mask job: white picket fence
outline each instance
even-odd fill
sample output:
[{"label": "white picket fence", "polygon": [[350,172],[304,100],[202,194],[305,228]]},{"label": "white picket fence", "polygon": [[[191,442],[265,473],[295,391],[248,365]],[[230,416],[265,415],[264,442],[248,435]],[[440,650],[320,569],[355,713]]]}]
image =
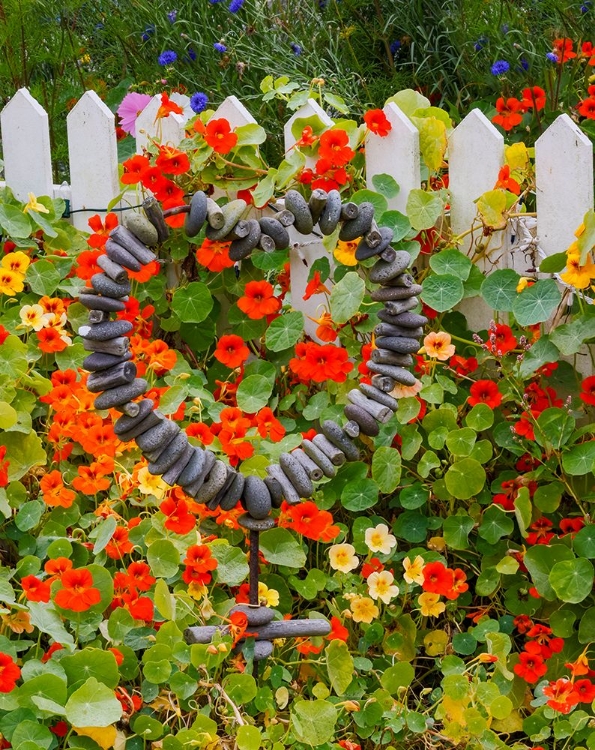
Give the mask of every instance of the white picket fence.
[{"label": "white picket fence", "polygon": [[[89,216],[108,204],[119,192],[115,117],[94,91],[87,91],[66,117],[71,184],[55,185],[53,179],[47,114],[26,89],[20,89],[0,113],[5,182],[20,200],[26,200],[28,192],[69,199],[73,225],[86,230]],[[586,211],[593,207],[593,148],[590,141],[567,114],[559,116],[537,141],[535,152],[537,197],[537,233],[540,247],[546,255],[566,250]],[[480,110],[470,112],[451,134],[448,146],[451,227],[457,235],[468,229],[476,215],[476,199],[495,185],[500,167],[504,162],[504,138]],[[389,201],[389,207],[404,212],[410,190],[420,187],[419,131],[393,102],[383,109],[393,128],[385,138],[370,134],[366,143],[366,179],[371,189],[374,175],[390,174],[400,186],[399,194]],[[177,145],[184,136],[184,118],[174,114],[156,124],[155,117],[161,101],[157,94],[137,120],[137,151],[141,152],[149,137],[155,137],[160,126],[162,142]],[[291,251],[293,299],[299,299],[309,271],[302,258],[309,263],[326,252],[319,239],[296,237],[303,247]],[[256,122],[244,105],[233,95],[220,105],[213,117],[226,117],[234,127]],[[290,129],[294,120],[316,114],[330,126],[333,122],[314,100],[310,100],[286,122],[284,130],[285,146],[288,150],[296,141]],[[510,236],[502,237],[503,244],[496,267],[511,267],[521,272],[529,267],[527,259],[510,251]],[[301,307],[307,315],[316,316],[322,298],[314,297]],[[316,327],[308,325],[309,334]]]}]

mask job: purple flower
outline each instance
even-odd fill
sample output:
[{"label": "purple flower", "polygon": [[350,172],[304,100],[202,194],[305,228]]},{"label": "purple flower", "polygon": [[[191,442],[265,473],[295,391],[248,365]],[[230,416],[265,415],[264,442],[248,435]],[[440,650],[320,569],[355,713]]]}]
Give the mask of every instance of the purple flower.
[{"label": "purple flower", "polygon": [[120,118],[120,127],[135,138],[136,134],[136,121],[138,117],[151,100],[152,97],[149,95],[132,92],[126,95],[117,109],[117,113]]},{"label": "purple flower", "polygon": [[171,24],[175,23],[177,16],[177,10],[173,10],[167,13],[167,17]]},{"label": "purple flower", "polygon": [[246,0],[231,0],[229,7],[229,11],[232,13],[237,13],[242,7],[245,1]]},{"label": "purple flower", "polygon": [[502,75],[509,71],[510,67],[509,63],[504,60],[498,60],[492,65],[491,70],[492,75]]},{"label": "purple flower", "polygon": [[163,66],[169,65],[175,63],[177,59],[177,55],[174,51],[170,50],[166,50],[159,55],[158,59],[158,63]]},{"label": "purple flower", "polygon": [[218,42],[213,44],[214,49],[218,52],[223,53],[227,51],[227,47],[222,43]]},{"label": "purple flower", "polygon": [[205,110],[208,103],[208,99],[207,95],[202,92],[195,92],[190,98],[190,106],[193,111],[198,114]]},{"label": "purple flower", "polygon": [[546,53],[546,59],[551,62],[557,63],[558,61],[557,55],[553,52],[550,52]]},{"label": "purple flower", "polygon": [[210,0],[208,1],[212,4],[216,4],[222,2],[222,0]]},{"label": "purple flower", "polygon": [[298,44],[294,42],[290,43],[290,47],[294,55],[299,56],[302,54],[302,47]]},{"label": "purple flower", "polygon": [[390,45],[390,50],[392,55],[395,56],[401,48],[402,44],[400,40],[394,40]]}]

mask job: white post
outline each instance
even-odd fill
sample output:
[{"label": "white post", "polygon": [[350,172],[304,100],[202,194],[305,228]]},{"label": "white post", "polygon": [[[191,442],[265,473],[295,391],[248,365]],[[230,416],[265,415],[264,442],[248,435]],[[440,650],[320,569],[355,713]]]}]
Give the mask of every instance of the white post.
[{"label": "white post", "polygon": [[6,185],[11,188],[17,199],[27,202],[27,193],[31,192],[38,196],[53,196],[53,184],[48,115],[39,103],[34,99],[26,88],[21,88],[11,99],[0,114],[0,123],[3,148],[4,169]]},{"label": "white post", "polygon": [[98,212],[102,218],[109,203],[119,192],[117,144],[115,126],[115,116],[94,91],[87,91],[67,116],[67,127],[71,185],[71,210],[86,209],[79,213],[74,213],[72,219],[75,227],[88,231],[88,218]]},{"label": "white post", "polygon": [[538,236],[540,245],[547,255],[564,252],[575,239],[574,233],[582,222],[585,213],[593,207],[593,146],[590,140],[566,113],[559,116],[537,141],[535,147],[537,210],[538,214]]},{"label": "white post", "polygon": [[161,96],[157,93],[143,110],[136,120],[136,152],[141,153],[149,144],[151,140],[156,139],[159,143],[177,146],[184,137],[185,133],[185,120],[184,116],[172,113],[165,117],[157,119],[157,114],[161,105]]},{"label": "white post", "polygon": [[411,190],[421,186],[420,167],[419,131],[397,105],[390,101],[383,110],[392,127],[389,133],[383,137],[372,133],[368,134],[365,147],[366,175],[367,187],[374,191],[373,176],[387,174],[393,177],[400,187],[399,193],[388,201],[389,208],[405,214],[408,197]]},{"label": "white post", "polygon": [[256,124],[256,121],[249,111],[235,95],[231,95],[225,99],[210,118],[211,120],[223,118],[228,120],[232,129],[249,124]]},{"label": "white post", "polygon": [[[297,141],[292,132],[292,128],[295,121],[299,119],[306,119],[317,115],[327,129],[333,126],[333,121],[319,104],[314,99],[310,98],[304,105],[297,110],[284,126],[284,146],[287,154]],[[317,160],[313,157],[306,157],[306,167],[312,168]]]}]

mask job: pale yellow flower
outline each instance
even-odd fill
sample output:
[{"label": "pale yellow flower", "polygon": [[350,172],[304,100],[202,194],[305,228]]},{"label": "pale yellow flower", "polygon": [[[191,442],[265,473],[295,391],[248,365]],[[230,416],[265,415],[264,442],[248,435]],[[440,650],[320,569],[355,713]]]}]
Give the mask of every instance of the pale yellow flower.
[{"label": "pale yellow flower", "polygon": [[26,213],[31,210],[40,213],[48,214],[50,213],[49,209],[42,204],[38,202],[36,196],[31,191],[28,195],[29,202],[25,205],[23,209],[23,213]]},{"label": "pale yellow flower", "polygon": [[216,613],[209,599],[205,597],[201,606],[200,611],[201,615],[204,620],[208,620],[215,616]]},{"label": "pale yellow flower", "polygon": [[423,386],[421,381],[417,380],[412,386],[408,386],[397,384],[394,389],[390,393],[390,395],[397,399],[412,397],[416,395],[420,392]]},{"label": "pale yellow flower", "polygon": [[207,592],[207,587],[199,582],[192,581],[188,586],[188,593],[194,600],[199,600],[206,596]]},{"label": "pale yellow flower", "polygon": [[397,541],[394,535],[390,534],[387,524],[380,524],[375,527],[366,529],[365,534],[365,542],[370,551],[385,554],[389,554],[397,545]]},{"label": "pale yellow flower", "polygon": [[279,592],[274,589],[270,589],[262,582],[258,582],[258,595],[259,601],[262,605],[272,607],[277,607],[279,604]]},{"label": "pale yellow flower", "polygon": [[24,276],[30,264],[30,260],[28,256],[21,251],[17,251],[6,254],[1,261],[1,266],[13,272]]},{"label": "pale yellow flower", "polygon": [[420,352],[425,352],[428,357],[436,359],[440,361],[446,361],[455,354],[455,347],[451,342],[451,335],[445,332],[430,332],[424,339],[424,344]]},{"label": "pale yellow flower", "polygon": [[350,544],[344,543],[331,546],[328,551],[331,568],[341,572],[348,573],[359,566],[359,559],[355,554],[355,548]]},{"label": "pale yellow flower", "polygon": [[422,615],[428,617],[434,617],[438,616],[444,612],[447,606],[439,600],[441,595],[429,592],[424,592],[418,596],[418,602],[420,609]]},{"label": "pale yellow flower", "polygon": [[358,262],[355,257],[355,252],[359,243],[359,239],[358,241],[339,241],[333,253],[336,260],[342,264],[348,266],[355,266]]},{"label": "pale yellow flower", "polygon": [[31,328],[35,331],[39,331],[48,325],[49,320],[52,316],[51,314],[45,313],[42,307],[38,303],[33,305],[24,305],[19,312],[23,327]]},{"label": "pale yellow flower", "polygon": [[141,493],[147,495],[152,495],[158,500],[162,500],[166,491],[170,488],[162,479],[161,476],[149,474],[148,467],[145,466],[138,471],[138,488]]},{"label": "pale yellow flower", "polygon": [[352,600],[350,605],[353,616],[353,620],[356,622],[370,623],[379,616],[379,608],[374,604],[373,600],[367,597],[359,596]]},{"label": "pale yellow flower", "polygon": [[422,585],[424,581],[423,572],[423,568],[425,564],[423,558],[419,555],[417,555],[412,562],[409,557],[403,560],[404,576],[404,580],[409,584],[417,583],[417,584]]},{"label": "pale yellow flower", "polygon": [[399,594],[399,588],[394,582],[394,577],[391,571],[374,572],[367,578],[367,582],[369,590],[369,595],[375,600],[379,599],[387,604]]}]

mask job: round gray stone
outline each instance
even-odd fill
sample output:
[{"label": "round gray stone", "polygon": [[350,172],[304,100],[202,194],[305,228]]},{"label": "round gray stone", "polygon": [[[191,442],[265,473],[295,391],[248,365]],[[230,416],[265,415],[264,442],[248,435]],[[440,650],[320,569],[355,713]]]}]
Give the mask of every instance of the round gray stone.
[{"label": "round gray stone", "polygon": [[383,260],[378,260],[369,272],[369,278],[372,283],[383,284],[398,276],[406,270],[411,263],[411,256],[406,250],[395,251],[396,255],[395,259],[391,262],[387,262]]},{"label": "round gray stone", "polygon": [[378,423],[371,414],[355,404],[347,404],[344,408],[345,416],[359,425],[361,432],[369,436],[374,437],[379,434],[379,427]]},{"label": "round gray stone", "polygon": [[243,505],[251,516],[258,520],[266,518],[270,513],[272,505],[271,496],[268,488],[262,479],[255,476],[248,476],[245,480],[243,491]]}]

